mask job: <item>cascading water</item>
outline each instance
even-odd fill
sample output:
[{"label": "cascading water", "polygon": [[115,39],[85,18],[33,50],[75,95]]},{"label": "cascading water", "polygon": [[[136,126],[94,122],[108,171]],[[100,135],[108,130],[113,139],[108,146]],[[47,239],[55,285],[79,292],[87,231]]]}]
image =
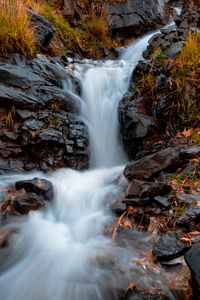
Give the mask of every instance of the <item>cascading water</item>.
[{"label": "cascading water", "polygon": [[[120,99],[127,89],[131,72],[137,61],[142,58],[142,53],[145,49],[150,35],[146,37],[137,41],[131,50],[134,54],[132,60],[125,52],[122,58],[130,61],[87,62],[74,65],[75,74],[82,81],[82,98],[81,102],[83,118],[88,125],[90,134],[91,156],[91,166],[99,169],[82,172],[66,169],[59,170],[47,176],[40,173],[34,173],[21,175],[5,176],[1,177],[1,187],[18,180],[33,178],[35,176],[48,179],[53,183],[55,191],[54,201],[47,209],[30,213],[26,220],[9,225],[16,230],[12,237],[0,269],[0,291],[2,300],[112,300],[117,299],[116,288],[123,287],[123,280],[117,276],[115,267],[122,265],[125,258],[127,265],[137,253],[124,249],[118,249],[110,238],[104,235],[105,227],[112,219],[106,200],[124,189],[119,182],[116,186],[115,182],[124,167],[113,167],[124,163],[126,158],[121,148],[118,136],[117,113],[117,107]],[[110,258],[105,266],[105,257]],[[75,91],[71,87],[71,92]]]}]

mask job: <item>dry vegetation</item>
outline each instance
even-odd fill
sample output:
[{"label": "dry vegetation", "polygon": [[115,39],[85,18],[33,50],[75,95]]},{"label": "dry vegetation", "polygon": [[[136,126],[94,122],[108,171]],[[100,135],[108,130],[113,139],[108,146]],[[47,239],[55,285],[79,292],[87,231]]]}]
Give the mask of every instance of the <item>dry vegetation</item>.
[{"label": "dry vegetation", "polygon": [[185,125],[192,124],[194,128],[200,126],[200,102],[199,104],[200,91],[200,33],[195,33],[197,34],[189,35],[185,46],[178,57],[174,60],[174,66],[172,74],[172,78],[176,84],[178,96],[178,100],[175,104],[178,112],[182,120]]},{"label": "dry vegetation", "polygon": [[8,0],[4,1],[0,1],[0,25],[1,23],[0,30],[0,54],[7,54],[11,53],[16,52],[29,56],[33,55],[35,48],[35,43],[34,28],[31,26],[29,17],[27,13],[27,5],[28,1],[18,0]]},{"label": "dry vegetation", "polygon": [[85,53],[90,57],[97,58],[101,57],[104,48],[109,48],[117,46],[119,44],[111,37],[106,17],[106,12],[101,2],[105,1],[81,1],[81,9],[79,9],[79,15],[75,21],[76,24],[71,24],[72,20],[65,19],[60,10],[62,7],[62,1],[58,0],[49,1],[41,0],[0,0],[0,55],[5,55],[16,52],[27,56],[32,56],[36,53],[42,50],[37,48],[37,44],[33,26],[30,21],[30,14],[27,10],[28,6],[39,13],[51,22],[53,26],[56,30],[56,34],[51,49],[53,54],[62,54],[69,50]]}]

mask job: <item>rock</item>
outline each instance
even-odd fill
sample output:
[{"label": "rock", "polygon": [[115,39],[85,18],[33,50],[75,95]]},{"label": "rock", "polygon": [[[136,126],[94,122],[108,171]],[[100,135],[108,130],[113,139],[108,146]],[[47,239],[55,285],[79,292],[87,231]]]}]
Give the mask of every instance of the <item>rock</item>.
[{"label": "rock", "polygon": [[76,1],[74,0],[64,0],[63,13],[66,17],[73,17],[76,9]]},{"label": "rock", "polygon": [[11,235],[12,235],[12,231],[9,229],[4,228],[0,229],[0,248],[6,247],[8,245],[8,241]]},{"label": "rock", "polygon": [[162,234],[154,246],[153,253],[158,261],[162,262],[165,261],[169,261],[175,258],[182,256],[189,248],[189,246],[184,242],[179,239],[183,236],[181,232],[167,232],[166,234]]},{"label": "rock", "polygon": [[127,189],[125,193],[125,195],[126,199],[130,199],[139,197],[140,198],[145,199],[143,198],[148,198],[152,199],[155,197],[154,196],[167,193],[172,190],[171,186],[165,183],[157,182],[148,182],[137,180],[132,180]]},{"label": "rock", "polygon": [[66,72],[61,58],[54,59],[38,58],[30,60],[14,55],[8,59],[0,60],[0,114],[6,116],[10,115],[9,125],[3,121],[0,130],[0,140],[1,144],[0,149],[1,158],[0,163],[0,173],[29,171],[35,169],[41,169],[45,172],[54,169],[64,167],[70,167],[76,169],[87,169],[89,164],[88,133],[87,128],[79,116],[79,104],[77,98],[62,88],[62,82],[71,82],[75,90],[79,90],[78,86],[78,82],[73,75]]},{"label": "rock", "polygon": [[156,196],[155,198],[154,196],[154,202],[157,204],[161,204],[159,205],[163,206],[167,208],[171,206],[171,203],[170,203],[168,198],[166,197],[160,196]]},{"label": "rock", "polygon": [[176,194],[176,197],[179,203],[188,203],[190,204],[195,203],[195,202],[200,200],[200,194],[188,194],[184,193],[182,194]]},{"label": "rock", "polygon": [[117,215],[121,215],[126,209],[126,204],[124,202],[124,196],[122,195],[123,196],[119,196],[115,198],[112,200],[111,201],[110,205],[111,211],[115,213]]},{"label": "rock", "polygon": [[190,228],[195,225],[193,224],[198,224],[200,221],[200,205],[196,204],[192,205],[186,210],[186,212],[181,215],[176,221],[177,226],[180,226],[186,228]]},{"label": "rock", "polygon": [[158,2],[152,0],[146,1],[148,0],[142,1],[137,0],[135,1],[128,0],[121,3],[116,3],[107,5],[106,8],[108,12],[108,21],[112,31],[115,34],[120,34],[126,37],[128,36],[135,37],[139,36],[145,32],[153,29],[160,26],[164,21],[165,23],[167,18],[165,14],[165,10],[166,6],[165,1],[162,0]]},{"label": "rock", "polygon": [[189,147],[185,148],[182,148],[180,152],[181,158],[185,159],[189,159],[196,158],[200,157],[200,145],[196,145],[194,146]]},{"label": "rock", "polygon": [[125,199],[123,202],[128,206],[136,207],[137,206],[141,206],[143,207],[149,205],[151,203],[151,199],[147,197],[140,199],[142,198],[136,197],[135,198]]},{"label": "rock", "polygon": [[53,198],[53,187],[51,182],[47,180],[43,179],[35,178],[31,180],[29,180],[19,181],[15,183],[16,189],[19,190],[23,189],[28,193],[34,193],[38,195],[41,195],[44,200],[51,201]]},{"label": "rock", "polygon": [[42,199],[43,198],[39,196],[34,193],[26,193],[18,196],[14,199],[12,204],[15,210],[21,214],[26,214],[30,211],[32,210],[36,210],[44,206],[45,205]]},{"label": "rock", "polygon": [[[192,298],[192,291],[191,287],[190,282],[191,277],[189,269],[187,266],[185,266],[181,269],[183,270],[172,271],[169,275],[171,278],[169,285],[170,289],[172,292],[175,298],[175,299],[184,300],[191,300]],[[175,273],[175,278],[172,274],[171,274],[172,272]]]},{"label": "rock", "polygon": [[198,300],[200,299],[200,243],[193,245],[191,249],[185,254],[185,260],[191,272],[192,281],[193,291],[193,299]]},{"label": "rock", "polygon": [[31,22],[33,25],[35,29],[36,34],[39,44],[41,48],[47,48],[49,45],[54,35],[55,31],[50,22],[43,17],[30,9],[28,11],[31,16]]},{"label": "rock", "polygon": [[130,181],[134,179],[141,179],[148,180],[154,176],[155,176],[161,171],[167,168],[168,167],[173,166],[178,161],[179,157],[179,151],[170,147],[156,153],[133,162],[126,166],[123,173],[126,178]]}]

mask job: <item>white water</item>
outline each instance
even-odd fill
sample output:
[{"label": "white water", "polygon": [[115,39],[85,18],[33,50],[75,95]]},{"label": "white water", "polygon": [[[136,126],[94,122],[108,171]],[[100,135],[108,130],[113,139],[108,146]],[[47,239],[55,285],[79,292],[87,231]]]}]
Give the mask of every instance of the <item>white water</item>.
[{"label": "white water", "polygon": [[[75,65],[75,74],[81,79],[83,92],[81,101],[83,118],[88,124],[90,134],[91,156],[91,165],[99,169],[82,172],[66,169],[59,170],[46,177],[53,183],[55,191],[54,201],[47,209],[30,213],[27,219],[20,223],[16,223],[9,226],[17,229],[10,242],[9,252],[3,260],[0,277],[0,300],[112,300],[117,299],[116,288],[124,287],[123,280],[119,279],[115,272],[115,267],[119,268],[123,264],[129,264],[131,260],[135,258],[136,252],[123,250],[118,255],[118,250],[110,238],[104,236],[105,226],[113,219],[108,208],[107,200],[113,195],[118,194],[123,190],[123,185],[114,183],[124,167],[112,167],[124,162],[125,158],[118,137],[117,108],[120,99],[127,89],[131,71],[147,46],[150,35],[138,40],[132,48],[132,62],[122,61],[130,56],[125,52],[121,61],[94,63],[90,61],[82,64]],[[45,174],[37,173],[20,175],[6,176],[1,178],[1,187],[18,180],[36,177],[45,178]],[[116,258],[115,264],[108,263],[105,267],[101,262],[103,257],[111,261]]]}]

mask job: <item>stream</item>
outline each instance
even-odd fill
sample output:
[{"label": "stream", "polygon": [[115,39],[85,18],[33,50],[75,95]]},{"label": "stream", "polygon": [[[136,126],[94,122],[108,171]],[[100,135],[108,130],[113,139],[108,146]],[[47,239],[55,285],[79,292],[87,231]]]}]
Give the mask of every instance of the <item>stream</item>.
[{"label": "stream", "polygon": [[[29,213],[26,219],[7,226],[16,228],[0,268],[0,299],[7,300],[109,300],[118,299],[118,291],[127,287],[132,271],[137,270],[134,280],[142,281],[142,286],[147,288],[153,284],[158,287],[164,288],[163,281],[157,269],[149,280],[142,280],[145,271],[131,264],[131,260],[139,258],[139,248],[135,242],[135,248],[117,245],[105,231],[114,218],[110,211],[108,201],[113,197],[123,192],[125,179],[119,177],[127,160],[122,148],[119,136],[118,115],[117,111],[119,102],[128,89],[130,75],[134,67],[142,57],[142,53],[146,48],[149,40],[156,31],[137,40],[124,51],[120,59],[116,61],[104,61],[94,62],[86,59],[82,64],[73,64],[74,75],[81,81],[82,94],[80,99],[81,115],[89,130],[91,162],[89,171],[81,172],[69,169],[61,169],[49,174],[44,174],[40,172],[34,172],[27,174],[17,174],[2,176],[0,180],[0,186],[3,187],[15,181],[37,177],[49,179],[54,185],[54,201],[45,209]],[[136,232],[137,239],[141,238],[143,243],[148,242],[148,237],[142,233]],[[118,271],[126,268],[126,274],[122,274]]]}]

